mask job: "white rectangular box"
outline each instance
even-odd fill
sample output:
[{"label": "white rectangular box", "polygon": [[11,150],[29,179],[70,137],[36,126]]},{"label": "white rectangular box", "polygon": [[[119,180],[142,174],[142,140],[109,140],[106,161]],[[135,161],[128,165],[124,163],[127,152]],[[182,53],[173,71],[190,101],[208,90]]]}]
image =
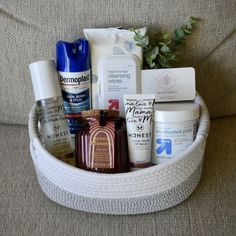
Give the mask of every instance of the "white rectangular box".
[{"label": "white rectangular box", "polygon": [[182,68],[160,69],[142,70],[141,81],[141,91],[145,94],[150,93],[154,93],[156,96],[155,100],[158,102],[182,101],[194,100],[196,95],[195,74],[195,69],[191,67],[184,67]]}]

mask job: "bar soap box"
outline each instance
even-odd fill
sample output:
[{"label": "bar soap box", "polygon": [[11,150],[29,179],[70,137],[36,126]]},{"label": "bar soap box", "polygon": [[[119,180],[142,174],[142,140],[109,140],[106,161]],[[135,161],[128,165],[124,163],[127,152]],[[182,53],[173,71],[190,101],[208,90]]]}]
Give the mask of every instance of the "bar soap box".
[{"label": "bar soap box", "polygon": [[181,68],[161,69],[142,70],[141,80],[142,88],[142,93],[155,93],[155,101],[158,102],[182,101],[194,100],[196,95],[195,74],[195,69],[191,67],[185,67]]}]

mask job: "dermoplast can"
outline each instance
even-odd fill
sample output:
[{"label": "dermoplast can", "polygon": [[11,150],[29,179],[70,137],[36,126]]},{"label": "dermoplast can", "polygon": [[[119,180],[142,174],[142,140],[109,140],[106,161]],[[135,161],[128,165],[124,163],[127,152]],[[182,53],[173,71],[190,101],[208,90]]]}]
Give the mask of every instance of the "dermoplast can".
[{"label": "dermoplast can", "polygon": [[200,113],[198,104],[192,102],[186,103],[155,103],[154,121],[153,134],[152,157],[152,162],[155,164],[160,164],[170,160],[182,152],[189,146],[191,145],[194,140],[196,136],[198,125],[199,113]]},{"label": "dermoplast can", "polygon": [[73,42],[58,41],[56,45],[57,68],[59,75],[59,80],[62,92],[64,102],[65,114],[68,120],[69,124],[70,132],[73,137],[77,132],[78,126],[81,116],[81,112],[85,110],[89,110],[91,105],[91,74],[90,67],[91,69],[90,61],[89,44],[87,40],[83,39],[78,39],[77,41]]}]

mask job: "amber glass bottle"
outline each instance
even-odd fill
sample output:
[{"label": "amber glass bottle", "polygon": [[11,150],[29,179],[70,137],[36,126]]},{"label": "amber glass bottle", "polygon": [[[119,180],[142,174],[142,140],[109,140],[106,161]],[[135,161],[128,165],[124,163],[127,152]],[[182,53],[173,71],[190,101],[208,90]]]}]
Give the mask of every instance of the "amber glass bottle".
[{"label": "amber glass bottle", "polygon": [[82,112],[82,117],[84,118],[84,122],[80,124],[79,130],[76,136],[76,166],[82,169],[89,170],[102,173],[120,173],[129,171],[128,162],[129,164],[128,157],[127,136],[126,132],[125,121],[123,118],[119,118],[119,111],[99,110],[92,110],[90,111]]}]

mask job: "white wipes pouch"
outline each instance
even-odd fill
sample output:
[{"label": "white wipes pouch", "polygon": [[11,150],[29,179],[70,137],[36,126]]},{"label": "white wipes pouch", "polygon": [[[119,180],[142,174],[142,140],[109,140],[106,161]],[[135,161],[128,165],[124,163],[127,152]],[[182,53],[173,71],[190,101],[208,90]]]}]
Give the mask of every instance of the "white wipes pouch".
[{"label": "white wipes pouch", "polygon": [[[99,109],[103,102],[101,99],[101,93],[99,93],[99,81],[102,81],[103,78],[99,78],[98,69],[98,65],[103,62],[99,63],[99,61],[102,57],[116,55],[134,55],[140,60],[140,64],[142,64],[142,48],[137,46],[134,37],[135,33],[133,31],[115,28],[99,28],[95,29],[84,29],[84,34],[90,45],[91,56],[92,74],[92,105],[93,109]],[[141,35],[146,35],[146,28],[141,28],[143,29],[139,29]],[[112,59],[114,63],[116,61]]]}]

